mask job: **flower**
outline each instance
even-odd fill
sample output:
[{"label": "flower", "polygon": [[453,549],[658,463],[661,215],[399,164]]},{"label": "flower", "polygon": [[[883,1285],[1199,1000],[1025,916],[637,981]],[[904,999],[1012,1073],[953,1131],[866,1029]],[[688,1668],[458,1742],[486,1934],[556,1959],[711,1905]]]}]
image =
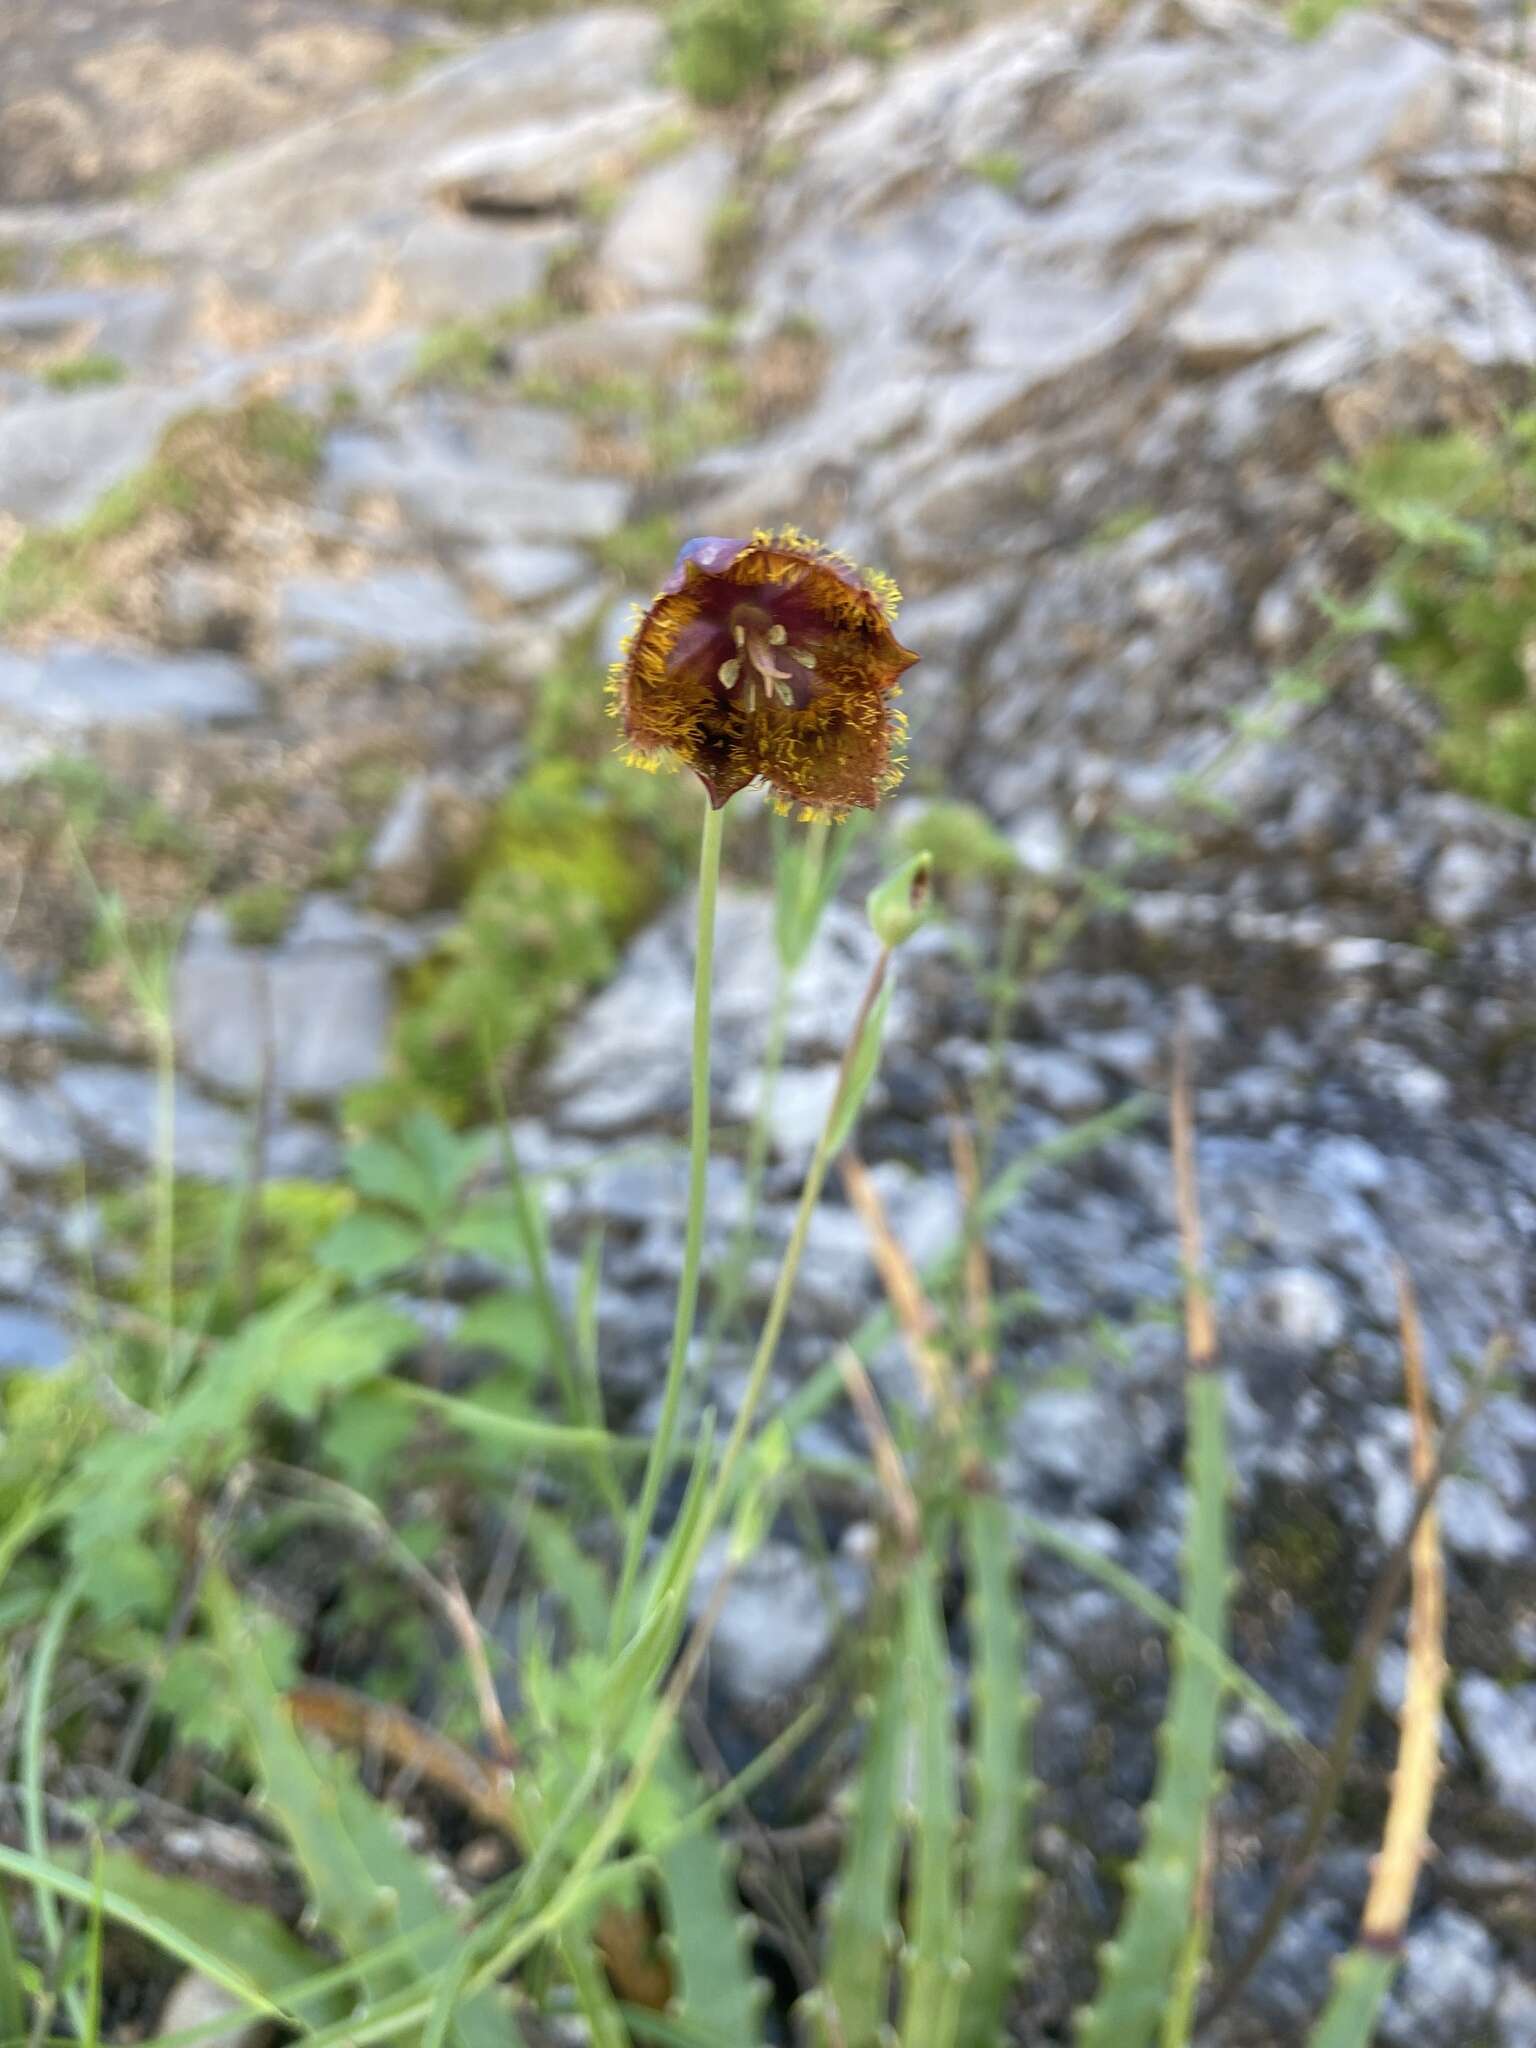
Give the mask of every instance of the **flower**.
[{"label": "flower", "polygon": [[838,817],[855,808],[872,808],[900,780],[905,719],[895,705],[904,671],[917,660],[891,633],[899,595],[890,579],[855,565],[793,529],[755,533],[748,542],[711,536],[686,542],[660,592],[640,618],[611,677],[615,712],[623,721],[629,761],[652,769],[667,759],[694,770],[715,809],[757,779],[767,784],[782,811],[798,805],[804,815]]}]

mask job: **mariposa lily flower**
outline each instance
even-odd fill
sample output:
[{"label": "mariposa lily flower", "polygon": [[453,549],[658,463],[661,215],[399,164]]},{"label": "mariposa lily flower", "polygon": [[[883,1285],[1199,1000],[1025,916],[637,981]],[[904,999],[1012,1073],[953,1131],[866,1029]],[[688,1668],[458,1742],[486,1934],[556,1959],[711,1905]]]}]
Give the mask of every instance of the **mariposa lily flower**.
[{"label": "mariposa lily flower", "polygon": [[864,570],[791,528],[744,541],[710,536],[686,542],[660,592],[640,618],[611,679],[631,762],[651,768],[670,760],[694,771],[716,810],[756,779],[766,783],[782,810],[799,806],[806,816],[840,816],[855,808],[873,808],[901,778],[905,719],[896,705],[902,675],[917,659],[891,632],[900,596],[890,578]]}]

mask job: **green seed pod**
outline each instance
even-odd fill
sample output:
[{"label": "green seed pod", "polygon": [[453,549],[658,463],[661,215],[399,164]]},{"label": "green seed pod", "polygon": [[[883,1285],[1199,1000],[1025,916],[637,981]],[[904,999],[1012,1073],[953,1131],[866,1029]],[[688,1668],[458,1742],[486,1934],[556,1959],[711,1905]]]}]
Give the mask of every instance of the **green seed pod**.
[{"label": "green seed pod", "polygon": [[872,891],[867,900],[867,912],[872,929],[882,945],[888,948],[898,947],[911,937],[926,920],[931,901],[933,864],[931,854],[923,850],[897,869]]}]

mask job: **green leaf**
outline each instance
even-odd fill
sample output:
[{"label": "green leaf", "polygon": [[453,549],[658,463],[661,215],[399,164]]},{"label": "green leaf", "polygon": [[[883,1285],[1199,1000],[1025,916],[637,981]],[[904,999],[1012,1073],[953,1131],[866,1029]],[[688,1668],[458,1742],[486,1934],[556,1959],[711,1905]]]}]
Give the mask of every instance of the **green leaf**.
[{"label": "green leaf", "polygon": [[646,1446],[640,1439],[615,1436],[597,1429],[567,1427],[530,1416],[510,1414],[404,1381],[389,1382],[392,1398],[436,1412],[444,1422],[482,1440],[532,1456],[595,1458],[619,1457],[631,1461],[645,1458]]},{"label": "green leaf", "polygon": [[[106,1919],[130,1928],[153,1946],[226,1989],[253,2010],[279,2020],[285,2013],[244,1972],[190,1936],[177,1924],[131,1898],[121,1896],[109,1885],[100,1892],[100,1911]],[[0,1845],[0,1872],[24,1880],[49,1897],[62,1897],[89,1909],[97,1892],[91,1881],[57,1863]]]},{"label": "green leaf", "polygon": [[470,1202],[444,1232],[443,1241],[449,1248],[478,1254],[495,1261],[509,1270],[521,1268],[526,1262],[524,1243],[527,1225],[522,1202],[512,1191],[497,1190],[480,1195]]},{"label": "green leaf", "polygon": [[[744,1915],[735,1882],[735,1854],[714,1829],[687,1833],[658,1856],[659,1873],[666,1893],[666,1918],[680,1980],[673,2004],[679,2018],[713,2040],[741,2048],[761,2048],[767,1988],[755,1977],[750,1960],[751,1919]],[[675,1743],[658,1771],[669,1793],[683,1811],[700,1804],[704,1793]]]},{"label": "green leaf", "polygon": [[906,1690],[914,1732],[916,1790],[911,1855],[910,1933],[903,1960],[906,1980],[901,2027],[902,2048],[953,2048],[958,2032],[964,1976],[957,1888],[957,1763],[953,1708],[953,1677],[942,1623],[931,1554],[925,1551],[908,1573],[905,1608]]},{"label": "green leaf", "polygon": [[1309,2048],[1370,2048],[1381,2007],[1400,1966],[1400,1952],[1356,1948],[1350,1951],[1337,1966],[1329,2001],[1309,2040]]},{"label": "green leaf", "polygon": [[[1126,1912],[1118,1936],[1104,1951],[1099,1994],[1093,2006],[1079,2017],[1076,2048],[1149,2048],[1173,1988],[1180,1951],[1189,1928],[1219,1766],[1219,1725],[1224,1683],[1208,1664],[1187,1655],[1176,1637],[1173,1680],[1161,1738],[1162,1753],[1153,1793],[1143,1816],[1143,1843],[1128,1880]],[[1191,1372],[1187,1376],[1190,1506],[1184,1565],[1184,1610],[1195,1630],[1224,1649],[1227,1601],[1225,1386],[1219,1371]]]},{"label": "green leaf", "polygon": [[22,2042],[26,2036],[26,2024],[21,2000],[19,1956],[11,1923],[9,1903],[4,1893],[0,1890],[0,2042]]},{"label": "green leaf", "polygon": [[901,1804],[910,1707],[900,1662],[893,1657],[883,1675],[855,1788],[852,1820],[830,1910],[826,1962],[822,1984],[803,2004],[817,2042],[828,2048],[885,2048],[892,1958],[899,1931],[895,1897],[901,1845]]},{"label": "green leaf", "polygon": [[315,1319],[308,1328],[295,1333],[271,1382],[270,1397],[297,1419],[312,1419],[325,1400],[382,1377],[393,1361],[419,1339],[416,1326],[406,1317],[380,1303],[363,1302]]},{"label": "green leaf", "polygon": [[409,1408],[392,1398],[390,1381],[369,1383],[339,1398],[322,1426],[321,1441],[323,1464],[331,1466],[351,1487],[372,1497],[388,1475],[398,1476],[398,1461],[415,1433],[415,1417]]},{"label": "green leaf", "polygon": [[[272,1913],[211,1888],[205,1879],[176,1878],[157,1872],[123,1851],[106,1851],[100,1870],[105,1891],[133,1905],[157,1922],[177,1928],[185,1939],[220,1960],[221,1965],[273,1999],[323,1968],[322,1959]],[[306,1998],[301,1991],[291,1995],[291,2011],[313,2023],[337,2017],[343,2008],[335,1994]]]},{"label": "green leaf", "polygon": [[[358,1966],[363,1990],[372,2003],[425,1986],[453,1961],[463,1945],[462,1933],[443,1914],[429,1870],[404,1846],[392,1817],[363,1790],[346,1758],[313,1756],[292,1725],[280,1691],[282,1673],[268,1664],[269,1645],[249,1627],[226,1580],[215,1570],[204,1581],[204,1606],[226,1678],[244,1723],[244,1741],[272,1815],[286,1836],[304,1875],[317,1923]],[[493,1994],[463,2000],[453,2019],[464,2048],[504,2048],[508,2024]],[[373,1953],[403,1935],[420,1935],[409,1957]]]},{"label": "green leaf", "polygon": [[429,1242],[418,1225],[382,1210],[367,1210],[346,1218],[320,1242],[315,1251],[316,1263],[358,1287],[366,1287],[422,1258]]},{"label": "green leaf", "polygon": [[466,1309],[454,1333],[455,1345],[462,1348],[484,1348],[501,1354],[532,1377],[539,1375],[549,1360],[549,1333],[541,1305],[532,1295],[514,1290],[505,1290],[480,1297]]},{"label": "green leaf", "polygon": [[993,2048],[1003,2038],[1006,2007],[1020,1967],[1022,1925],[1029,1884],[1028,1826],[1033,1792],[1026,1751],[1035,1702],[1027,1686],[1025,1620],[1014,1585],[1012,1532],[1007,1505],[994,1494],[974,1494],[961,1510],[968,1592],[967,1618],[972,1649],[972,1758],[971,1831],[967,1851],[968,1891],[963,1950],[969,1973],[963,1992],[959,2038],[963,2048]]},{"label": "green leaf", "polygon": [[459,1137],[431,1111],[419,1110],[407,1116],[389,1136],[373,1139],[356,1148],[347,1160],[350,1178],[360,1194],[403,1210],[433,1234],[445,1226],[462,1189],[484,1162],[490,1140],[486,1134]]}]

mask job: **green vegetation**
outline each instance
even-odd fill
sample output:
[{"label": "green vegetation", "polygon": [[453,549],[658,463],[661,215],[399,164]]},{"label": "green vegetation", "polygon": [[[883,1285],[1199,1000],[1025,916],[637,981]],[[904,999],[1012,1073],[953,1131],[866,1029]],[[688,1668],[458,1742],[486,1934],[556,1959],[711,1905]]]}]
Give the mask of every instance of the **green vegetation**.
[{"label": "green vegetation", "polygon": [[483,1104],[487,1062],[520,1062],[540,1045],[552,1024],[613,970],[621,944],[680,880],[679,848],[658,807],[658,786],[604,765],[591,771],[577,761],[553,758],[535,768],[503,799],[456,929],[414,976],[396,1044],[405,1079],[372,1091],[356,1107],[372,1120],[418,1091],[456,1121]]},{"label": "green vegetation", "polygon": [[428,38],[403,45],[394,51],[375,76],[374,84],[379,91],[387,93],[403,92],[426,72],[459,53],[459,46]]},{"label": "green vegetation", "polygon": [[[177,1322],[223,1334],[234,1330],[246,1315],[277,1304],[310,1279],[319,1247],[356,1208],[356,1196],[347,1188],[300,1181],[269,1180],[254,1190],[224,1188],[180,1178],[173,1189],[170,1280]],[[127,1258],[122,1278],[103,1281],[109,1300],[124,1302],[149,1315],[156,1311],[163,1279],[154,1265],[155,1236],[159,1221],[155,1193],[142,1186],[104,1198],[101,1223],[115,1252]]]},{"label": "green vegetation", "polygon": [[467,321],[442,324],[428,331],[419,345],[412,369],[412,382],[422,386],[442,386],[471,391],[481,390],[505,369],[501,337],[484,323]]},{"label": "green vegetation", "polygon": [[1293,0],[1285,18],[1291,33],[1301,40],[1311,40],[1324,33],[1345,14],[1362,5],[1366,4],[1366,0]]},{"label": "green vegetation", "polygon": [[251,884],[225,897],[221,904],[232,935],[239,944],[251,946],[271,945],[281,938],[291,920],[296,905],[292,889],[276,884]]},{"label": "green vegetation", "polygon": [[685,92],[704,106],[726,105],[770,92],[803,66],[820,44],[825,31],[825,15],[819,0],[675,0],[669,19],[675,77]]},{"label": "green vegetation", "polygon": [[971,160],[967,166],[972,175],[1007,194],[1013,193],[1017,186],[1022,172],[1021,160],[1015,153],[1001,151],[982,155]]},{"label": "green vegetation", "polygon": [[1157,516],[1157,506],[1144,502],[1138,502],[1117,509],[1101,520],[1084,538],[1083,546],[1087,548],[1107,548],[1129,538],[1149,525]]},{"label": "green vegetation", "polygon": [[628,524],[596,544],[594,550],[602,565],[621,577],[629,588],[648,594],[671,567],[681,541],[681,536],[674,520],[666,514],[657,514]]},{"label": "green vegetation", "polygon": [[119,358],[107,354],[87,352],[49,365],[42,372],[43,381],[56,391],[65,392],[116,385],[126,379],[126,367]]},{"label": "green vegetation", "polygon": [[476,28],[497,28],[538,19],[549,14],[561,11],[569,5],[569,0],[444,0],[439,12]]},{"label": "green vegetation", "polygon": [[75,242],[61,252],[58,262],[58,274],[63,280],[79,283],[131,283],[157,278],[163,274],[163,264],[157,259],[146,255],[120,240],[104,237]]},{"label": "green vegetation", "polygon": [[1439,750],[1450,778],[1466,792],[1529,816],[1536,805],[1536,703],[1533,699],[1530,634],[1536,611],[1536,412],[1515,415],[1495,434],[1460,432],[1386,442],[1333,478],[1393,551],[1363,600],[1334,612],[1340,628],[1379,634],[1390,660],[1437,701],[1447,719]]},{"label": "green vegetation", "polygon": [[204,554],[216,554],[238,514],[255,500],[305,493],[319,467],[324,444],[320,425],[274,398],[253,398],[228,413],[198,412],[172,424],[148,465],[108,490],[86,516],[74,525],[28,532],[0,567],[0,628],[12,629],[69,606],[111,611],[115,593],[102,581],[108,550],[130,539],[158,515],[166,515],[169,532]]},{"label": "green vegetation", "polygon": [[756,203],[745,193],[737,192],[723,200],[711,223],[707,256],[707,292],[711,303],[718,311],[727,312],[740,302],[744,281],[755,250],[758,218]]},{"label": "green vegetation", "polygon": [[713,349],[703,365],[677,379],[614,375],[565,377],[549,372],[527,375],[515,388],[524,400],[570,412],[596,434],[617,436],[630,444],[647,472],[663,476],[684,467],[706,451],[743,437],[751,422],[751,397],[746,376],[738,364]]},{"label": "green vegetation", "polygon": [[440,323],[422,337],[409,380],[419,386],[436,386],[480,392],[508,370],[508,345],[520,335],[531,333],[561,318],[562,308],[551,292],[538,292],[510,302],[488,318]]}]

